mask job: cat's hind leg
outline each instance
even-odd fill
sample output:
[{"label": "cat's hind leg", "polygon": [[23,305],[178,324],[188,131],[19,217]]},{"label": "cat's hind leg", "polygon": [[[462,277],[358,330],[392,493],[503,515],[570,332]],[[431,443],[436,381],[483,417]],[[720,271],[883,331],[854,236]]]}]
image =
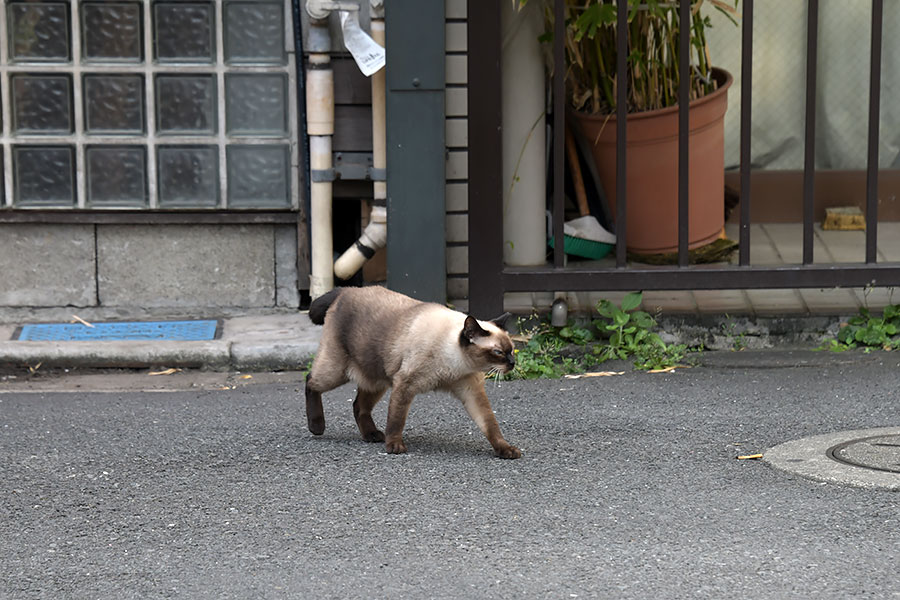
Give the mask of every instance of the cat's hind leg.
[{"label": "cat's hind leg", "polygon": [[378,429],[373,420],[371,414],[374,407],[382,398],[386,389],[374,390],[367,390],[360,387],[358,389],[356,398],[353,404],[353,413],[360,432],[364,440],[368,442],[383,442],[385,438],[384,433]]},{"label": "cat's hind leg", "polygon": [[322,394],[346,383],[348,379],[344,368],[327,359],[320,350],[320,354],[314,361],[313,366],[306,378],[305,393],[307,418],[309,431],[315,435],[322,435],[325,429],[325,421],[322,400]]}]

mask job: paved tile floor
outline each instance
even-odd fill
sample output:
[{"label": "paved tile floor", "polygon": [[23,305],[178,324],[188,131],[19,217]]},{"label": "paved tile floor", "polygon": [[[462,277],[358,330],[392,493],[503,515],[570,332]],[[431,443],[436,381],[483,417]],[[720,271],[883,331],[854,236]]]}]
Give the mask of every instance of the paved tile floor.
[{"label": "paved tile floor", "polygon": [[[900,288],[834,288],[830,289],[768,289],[680,291],[648,291],[644,293],[644,310],[660,310],[667,314],[714,314],[778,316],[854,314],[862,305],[877,310],[887,305],[900,303]],[[757,224],[751,226],[751,265],[798,264],[802,262],[802,224]],[[865,231],[825,231],[816,223],[814,245],[814,263],[862,263],[865,259]],[[879,262],[900,262],[900,222],[879,223],[877,245]],[[546,310],[553,301],[553,293],[508,294],[505,303],[508,310],[520,311],[535,307]],[[570,310],[583,310],[592,308],[600,298],[607,298],[617,303],[625,293],[618,292],[578,292],[567,294]],[[727,236],[735,241],[739,238],[738,226],[728,224],[726,228]],[[614,264],[612,257],[599,262]],[[731,261],[736,264],[738,259],[736,252]]]}]

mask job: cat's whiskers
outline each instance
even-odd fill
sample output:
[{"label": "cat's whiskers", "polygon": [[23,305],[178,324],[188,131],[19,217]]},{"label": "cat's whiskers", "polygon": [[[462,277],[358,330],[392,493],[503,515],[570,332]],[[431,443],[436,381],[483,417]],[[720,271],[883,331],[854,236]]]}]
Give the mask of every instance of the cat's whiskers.
[{"label": "cat's whiskers", "polygon": [[501,368],[497,366],[493,366],[487,371],[486,376],[487,378],[492,379],[495,383],[499,383],[503,376],[503,372]]}]

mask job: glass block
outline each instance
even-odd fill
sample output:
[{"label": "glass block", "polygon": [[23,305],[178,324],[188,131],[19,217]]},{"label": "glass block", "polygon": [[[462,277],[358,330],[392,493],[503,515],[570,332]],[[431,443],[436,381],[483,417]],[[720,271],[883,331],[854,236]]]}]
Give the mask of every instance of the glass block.
[{"label": "glass block", "polygon": [[87,202],[91,207],[147,207],[147,199],[145,147],[140,146],[87,146],[86,154]]},{"label": "glass block", "polygon": [[289,147],[285,145],[235,145],[227,147],[228,204],[230,208],[290,208],[289,183]]},{"label": "glass block", "polygon": [[166,134],[180,134],[215,133],[217,129],[217,108],[215,75],[158,75],[156,79],[157,131]]},{"label": "glass block", "polygon": [[109,133],[115,134],[144,133],[144,94],[143,77],[139,75],[102,75],[92,74],[84,76],[84,101],[85,127],[88,134]]},{"label": "glass block", "polygon": [[12,99],[13,127],[16,133],[25,134],[68,134],[72,132],[71,89],[71,80],[69,75],[36,75],[20,74],[12,76]]},{"label": "glass block", "polygon": [[13,146],[14,193],[14,202],[16,206],[51,206],[70,207],[76,205],[74,179],[74,151],[72,147],[64,146]]},{"label": "glass block", "polygon": [[287,78],[282,74],[227,74],[226,79],[226,116],[227,134],[232,135],[247,135],[280,136],[285,135],[287,130]]},{"label": "glass block", "polygon": [[14,2],[9,4],[7,9],[10,51],[10,58],[15,61],[68,62],[71,58],[69,27],[69,8],[66,2]]},{"label": "glass block", "polygon": [[214,26],[214,9],[211,2],[155,2],[154,7],[154,35],[156,59],[161,62],[198,62],[209,63],[215,59]]},{"label": "glass block", "polygon": [[82,6],[82,31],[83,56],[86,61],[95,62],[141,62],[143,58],[142,45],[142,4],[135,2],[114,3],[110,2],[84,2]]},{"label": "glass block", "polygon": [[157,153],[159,202],[159,207],[214,207],[218,206],[219,186],[218,148],[214,146],[185,146],[160,146]]},{"label": "glass block", "polygon": [[225,28],[224,33],[224,51],[226,61],[230,63],[248,63],[283,64],[285,60],[284,43],[284,7],[282,2],[227,2],[224,9]]}]

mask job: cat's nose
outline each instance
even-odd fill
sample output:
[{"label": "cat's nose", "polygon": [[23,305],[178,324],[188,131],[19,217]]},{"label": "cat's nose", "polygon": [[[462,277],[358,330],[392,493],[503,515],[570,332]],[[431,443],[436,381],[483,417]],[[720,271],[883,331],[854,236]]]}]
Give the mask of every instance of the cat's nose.
[{"label": "cat's nose", "polygon": [[508,353],[507,353],[506,357],[509,368],[511,371],[515,366],[515,358],[513,353],[512,351]]}]

